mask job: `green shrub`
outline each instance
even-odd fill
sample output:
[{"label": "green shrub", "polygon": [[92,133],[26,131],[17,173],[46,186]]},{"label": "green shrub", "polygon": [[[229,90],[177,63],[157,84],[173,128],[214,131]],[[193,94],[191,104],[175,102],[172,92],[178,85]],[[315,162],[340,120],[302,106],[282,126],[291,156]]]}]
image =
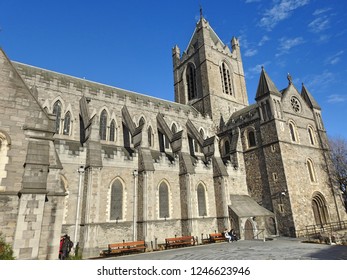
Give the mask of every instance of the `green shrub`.
[{"label": "green shrub", "polygon": [[6,243],[4,236],[0,233],[0,260],[14,260],[13,252],[12,247],[10,244]]},{"label": "green shrub", "polygon": [[68,255],[70,256],[66,259],[69,260],[82,260],[83,259],[81,254],[76,254],[78,255]]}]

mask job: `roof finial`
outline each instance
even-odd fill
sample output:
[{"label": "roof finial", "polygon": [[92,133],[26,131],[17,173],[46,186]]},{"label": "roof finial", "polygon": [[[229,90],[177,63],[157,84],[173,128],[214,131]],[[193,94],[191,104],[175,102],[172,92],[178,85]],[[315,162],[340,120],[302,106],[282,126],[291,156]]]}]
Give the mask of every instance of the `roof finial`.
[{"label": "roof finial", "polygon": [[289,84],[292,84],[292,78],[289,72],[287,75],[287,78],[289,82]]},{"label": "roof finial", "polygon": [[200,18],[203,18],[203,13],[201,3],[200,6]]}]

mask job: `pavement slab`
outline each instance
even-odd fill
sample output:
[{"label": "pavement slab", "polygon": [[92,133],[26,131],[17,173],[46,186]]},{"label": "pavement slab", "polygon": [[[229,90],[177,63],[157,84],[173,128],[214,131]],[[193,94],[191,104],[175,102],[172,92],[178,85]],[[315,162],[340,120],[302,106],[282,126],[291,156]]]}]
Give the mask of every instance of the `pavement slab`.
[{"label": "pavement slab", "polygon": [[200,245],[188,247],[158,251],[135,254],[110,257],[106,259],[133,260],[347,260],[347,246],[337,245],[331,245],[311,243],[304,243],[301,239],[281,237],[269,241],[257,240],[242,240],[231,243],[224,242],[212,244]]}]

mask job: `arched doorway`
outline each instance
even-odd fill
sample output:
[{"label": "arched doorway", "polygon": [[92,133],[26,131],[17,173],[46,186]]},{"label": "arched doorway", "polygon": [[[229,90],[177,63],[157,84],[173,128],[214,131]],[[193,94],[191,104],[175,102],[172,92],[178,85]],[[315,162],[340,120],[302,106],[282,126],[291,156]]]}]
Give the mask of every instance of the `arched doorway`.
[{"label": "arched doorway", "polygon": [[245,224],[245,240],[249,240],[254,239],[253,228],[252,222],[249,220],[247,220]]},{"label": "arched doorway", "polygon": [[266,219],[265,226],[266,224],[266,229],[270,235],[275,235],[277,234],[276,225],[275,219],[272,217],[267,217]]},{"label": "arched doorway", "polygon": [[326,201],[322,194],[320,193],[315,193],[312,199],[312,206],[315,222],[315,224],[321,227],[323,227],[323,225],[329,222],[329,218],[327,208]]}]

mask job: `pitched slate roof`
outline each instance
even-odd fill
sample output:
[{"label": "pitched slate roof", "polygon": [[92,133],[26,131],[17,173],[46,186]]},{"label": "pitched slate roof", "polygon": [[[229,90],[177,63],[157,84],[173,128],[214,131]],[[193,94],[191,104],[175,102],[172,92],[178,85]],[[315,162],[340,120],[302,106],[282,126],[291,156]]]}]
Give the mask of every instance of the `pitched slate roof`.
[{"label": "pitched slate roof", "polygon": [[231,203],[229,206],[236,215],[241,218],[244,217],[265,216],[274,216],[274,213],[261,206],[253,200],[250,196],[246,195],[230,195],[230,199]]},{"label": "pitched slate roof", "polygon": [[268,75],[263,67],[262,68],[262,69],[259,81],[255,99],[257,100],[269,94],[274,94],[278,96],[281,96],[281,94],[273,82]]},{"label": "pitched slate roof", "polygon": [[40,76],[40,78],[46,80],[47,82],[51,81],[56,80],[61,84],[67,85],[73,84],[75,87],[80,89],[89,88],[90,92],[94,92],[96,93],[100,90],[106,94],[111,95],[115,94],[122,98],[127,97],[133,100],[142,100],[145,102],[151,102],[156,105],[164,107],[170,107],[174,109],[179,109],[185,112],[191,112],[195,114],[198,113],[195,108],[191,106],[170,101],[135,92],[133,91],[123,89],[80,78],[60,73],[21,63],[12,61],[12,63],[20,75],[24,77],[25,76],[31,77]]},{"label": "pitched slate roof", "polygon": [[302,98],[303,98],[311,109],[316,109],[321,110],[321,108],[311,94],[307,89],[304,84],[302,84],[302,88],[301,93]]},{"label": "pitched slate roof", "polygon": [[197,24],[195,29],[188,44],[186,51],[186,53],[191,44],[193,39],[195,36],[198,30],[204,27],[208,27],[207,30],[209,31],[209,35],[214,44],[216,45],[220,44],[223,48],[226,46],[213,29],[210,25],[208,21],[203,17],[201,17]]}]

